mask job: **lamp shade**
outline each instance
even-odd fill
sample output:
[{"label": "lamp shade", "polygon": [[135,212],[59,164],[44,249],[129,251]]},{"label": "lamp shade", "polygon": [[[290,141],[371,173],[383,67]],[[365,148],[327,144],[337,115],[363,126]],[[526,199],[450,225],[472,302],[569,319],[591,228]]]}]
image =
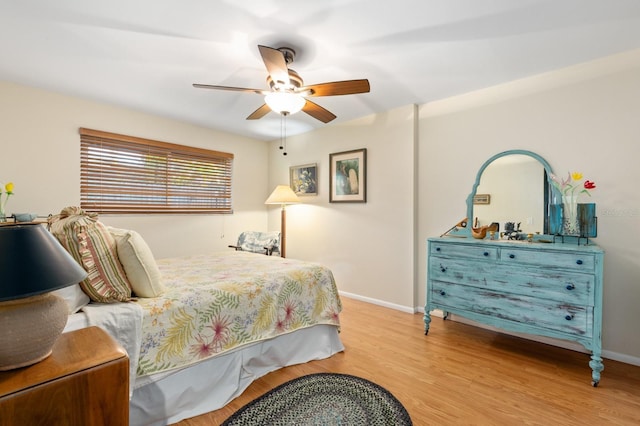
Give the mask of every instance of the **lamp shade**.
[{"label": "lamp shade", "polygon": [[78,283],[88,275],[85,271],[71,256],[56,239],[41,224],[30,224],[9,225],[0,227],[0,302],[29,297],[45,293]]},{"label": "lamp shade", "polygon": [[292,114],[299,112],[303,108],[307,101],[301,96],[297,94],[285,92],[273,92],[265,95],[265,102],[273,112]]},{"label": "lamp shade", "polygon": [[286,185],[278,185],[271,194],[265,202],[265,204],[276,204],[280,205],[293,204],[300,203],[300,200],[297,196],[293,191],[290,186]]}]

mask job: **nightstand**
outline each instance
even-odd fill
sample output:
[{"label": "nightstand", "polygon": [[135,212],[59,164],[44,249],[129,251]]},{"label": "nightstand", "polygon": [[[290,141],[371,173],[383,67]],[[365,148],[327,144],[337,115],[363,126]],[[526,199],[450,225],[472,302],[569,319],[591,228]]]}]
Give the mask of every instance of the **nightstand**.
[{"label": "nightstand", "polygon": [[127,425],[129,421],[129,360],[125,351],[112,337],[99,327],[91,327],[62,334],[55,344],[51,355],[44,360],[31,366],[9,371],[0,372],[0,426],[19,425],[112,426]]}]

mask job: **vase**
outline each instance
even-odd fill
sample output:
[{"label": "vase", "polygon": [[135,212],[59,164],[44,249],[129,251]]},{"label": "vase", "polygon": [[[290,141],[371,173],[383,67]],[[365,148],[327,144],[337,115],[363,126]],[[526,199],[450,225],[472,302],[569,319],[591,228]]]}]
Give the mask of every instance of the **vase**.
[{"label": "vase", "polygon": [[563,201],[563,226],[562,235],[575,236],[580,236],[580,226],[577,212],[578,208],[577,197],[566,197]]},{"label": "vase", "polygon": [[579,235],[582,237],[597,237],[597,228],[596,207],[596,203],[581,203],[577,205],[577,218],[579,225],[580,230]]},{"label": "vase", "polygon": [[552,235],[562,235],[563,231],[563,204],[549,204],[549,233]]}]

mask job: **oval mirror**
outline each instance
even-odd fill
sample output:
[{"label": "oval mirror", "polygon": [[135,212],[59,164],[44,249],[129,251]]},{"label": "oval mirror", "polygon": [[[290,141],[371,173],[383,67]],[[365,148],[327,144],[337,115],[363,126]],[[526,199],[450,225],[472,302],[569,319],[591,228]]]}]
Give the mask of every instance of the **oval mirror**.
[{"label": "oval mirror", "polygon": [[467,199],[467,215],[469,222],[467,229],[498,223],[500,231],[505,231],[505,224],[510,223],[514,224],[515,228],[524,234],[549,234],[549,205],[554,196],[558,197],[559,193],[550,183],[549,176],[552,172],[550,165],[541,157],[533,152],[521,150],[510,150],[495,155],[485,162],[478,172],[472,191]]}]

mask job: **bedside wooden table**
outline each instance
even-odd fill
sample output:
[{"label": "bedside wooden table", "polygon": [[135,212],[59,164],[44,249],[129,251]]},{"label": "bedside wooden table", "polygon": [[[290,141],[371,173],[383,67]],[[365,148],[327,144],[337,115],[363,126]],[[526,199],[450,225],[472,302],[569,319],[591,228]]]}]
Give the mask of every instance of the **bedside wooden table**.
[{"label": "bedside wooden table", "polygon": [[112,337],[99,327],[91,327],[62,334],[53,347],[52,355],[40,362],[30,366],[0,373],[0,426],[19,425],[112,426],[129,425],[129,360],[125,351]]}]

